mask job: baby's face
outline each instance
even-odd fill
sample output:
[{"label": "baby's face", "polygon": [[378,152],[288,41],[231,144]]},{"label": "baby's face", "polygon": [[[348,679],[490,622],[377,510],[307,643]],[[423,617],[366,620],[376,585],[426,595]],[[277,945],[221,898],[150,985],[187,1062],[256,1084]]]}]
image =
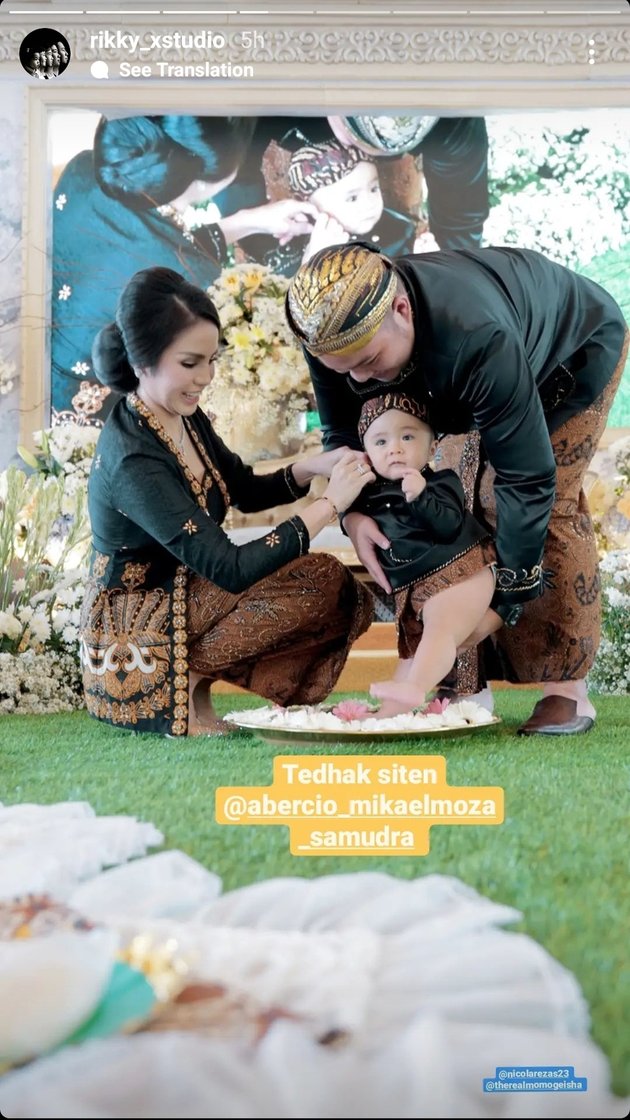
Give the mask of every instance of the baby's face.
[{"label": "baby's face", "polygon": [[433,433],[428,425],[407,413],[392,409],[385,412],[372,423],[364,435],[364,446],[376,473],[389,480],[399,480],[408,468],[420,470],[428,463],[434,453],[435,441]]},{"label": "baby's face", "polygon": [[383,202],[376,165],[362,160],[346,176],[327,186],[320,187],[313,192],[309,199],[318,209],[336,219],[349,234],[360,235],[368,233],[380,219],[383,211]]}]

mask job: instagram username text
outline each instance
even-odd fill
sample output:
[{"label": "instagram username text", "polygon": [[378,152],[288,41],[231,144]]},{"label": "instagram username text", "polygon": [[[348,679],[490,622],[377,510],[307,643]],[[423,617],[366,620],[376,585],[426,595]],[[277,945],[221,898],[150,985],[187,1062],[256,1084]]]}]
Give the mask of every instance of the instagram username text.
[{"label": "instagram username text", "polygon": [[[259,31],[247,30],[230,32],[229,36],[207,29],[190,32],[148,33],[141,36],[135,33],[117,29],[98,31],[90,36],[90,48],[97,52],[113,51],[130,55],[134,60],[118,62],[118,73],[121,78],[230,78],[254,78],[254,68],[251,64],[240,60],[241,52],[265,48],[265,36]],[[150,61],[143,57],[149,52],[162,50],[195,50],[207,53],[213,56],[196,62],[186,62],[154,59]],[[239,62],[229,57],[232,50],[239,53]]]}]

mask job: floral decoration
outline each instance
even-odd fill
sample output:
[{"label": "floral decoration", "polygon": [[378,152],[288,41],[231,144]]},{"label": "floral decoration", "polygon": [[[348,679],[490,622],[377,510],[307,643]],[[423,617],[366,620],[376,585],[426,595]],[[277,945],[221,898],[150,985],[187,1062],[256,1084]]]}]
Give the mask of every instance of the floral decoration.
[{"label": "floral decoration", "polygon": [[600,570],[602,578],[602,635],[596,659],[588,681],[589,687],[596,692],[622,695],[627,696],[630,692],[630,549],[620,549],[609,552],[600,562]]},{"label": "floral decoration", "polygon": [[33,453],[22,447],[18,447],[18,452],[26,464],[44,476],[60,477],[63,481],[63,495],[60,512],[65,516],[75,515],[78,495],[84,496],[100,429],[68,420],[51,428],[35,432],[32,437],[37,452]]},{"label": "floral decoration", "polygon": [[585,484],[585,489],[598,543],[600,557],[604,557],[608,552],[620,549],[630,550],[630,435],[625,435],[616,440],[605,449],[597,451],[589,468]]},{"label": "floral decoration", "polygon": [[364,702],[356,699],[347,699],[340,702],[331,708],[331,713],[344,721],[361,720],[373,714],[376,709]]},{"label": "floral decoration", "polygon": [[432,714],[441,715],[450,703],[449,698],[439,699],[435,697],[423,708],[424,714]]},{"label": "floral decoration", "polygon": [[212,416],[218,433],[248,461],[286,455],[301,438],[301,420],[312,401],[312,388],[307,364],[288,327],[284,312],[284,300],[290,280],[274,274],[268,267],[252,264],[240,264],[223,271],[219,279],[208,291],[220,315],[224,342],[216,364],[214,381],[201,397],[201,404]]},{"label": "floral decoration", "polygon": [[6,395],[12,391],[16,383],[17,377],[16,366],[14,362],[7,359],[0,353],[0,397]]},{"label": "floral decoration", "polygon": [[65,475],[36,472],[28,476],[15,467],[9,467],[0,477],[0,712],[23,711],[31,712],[58,711],[82,706],[79,667],[79,619],[86,575],[85,560],[90,535],[86,507],[86,488],[84,482],[77,488],[71,514],[65,514]]}]

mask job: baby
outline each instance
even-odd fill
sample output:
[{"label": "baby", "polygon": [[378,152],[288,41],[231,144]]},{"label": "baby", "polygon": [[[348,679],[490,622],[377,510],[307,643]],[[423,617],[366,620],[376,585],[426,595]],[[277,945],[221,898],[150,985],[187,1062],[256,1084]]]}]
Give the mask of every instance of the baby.
[{"label": "baby", "polygon": [[288,173],[289,186],[295,199],[311,202],[319,212],[310,237],[303,247],[302,261],[306,261],[321,248],[358,238],[373,242],[386,252],[394,255],[438,248],[437,243],[428,244],[426,237],[416,238],[416,223],[411,217],[384,207],[377,165],[371,157],[356,147],[343,145],[336,140],[303,146],[293,154]]},{"label": "baby", "polygon": [[390,543],[376,552],[395,594],[399,663],[393,679],[372,684],[370,694],[382,701],[378,718],[387,718],[422,706],[428,693],[446,677],[456,661],[458,648],[465,647],[487,613],[494,589],[494,548],[488,531],[465,509],[465,496],[460,480],[453,470],[433,471],[429,465],[437,444],[424,407],[406,394],[391,392],[364,402],[359,421],[359,434],[378,480],[365,486],[353,508],[372,516]]}]

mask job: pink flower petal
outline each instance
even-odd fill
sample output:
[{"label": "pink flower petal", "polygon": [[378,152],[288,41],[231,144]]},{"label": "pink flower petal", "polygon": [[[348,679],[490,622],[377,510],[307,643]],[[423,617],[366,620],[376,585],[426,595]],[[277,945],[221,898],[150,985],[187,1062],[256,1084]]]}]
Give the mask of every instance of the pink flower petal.
[{"label": "pink flower petal", "polygon": [[442,699],[434,698],[424,709],[424,714],[434,714],[441,715],[449,704],[449,699],[447,698]]},{"label": "pink flower petal", "polygon": [[331,709],[331,713],[340,719],[345,721],[360,720],[371,714],[371,709],[365,702],[357,700],[349,699],[340,702]]}]

